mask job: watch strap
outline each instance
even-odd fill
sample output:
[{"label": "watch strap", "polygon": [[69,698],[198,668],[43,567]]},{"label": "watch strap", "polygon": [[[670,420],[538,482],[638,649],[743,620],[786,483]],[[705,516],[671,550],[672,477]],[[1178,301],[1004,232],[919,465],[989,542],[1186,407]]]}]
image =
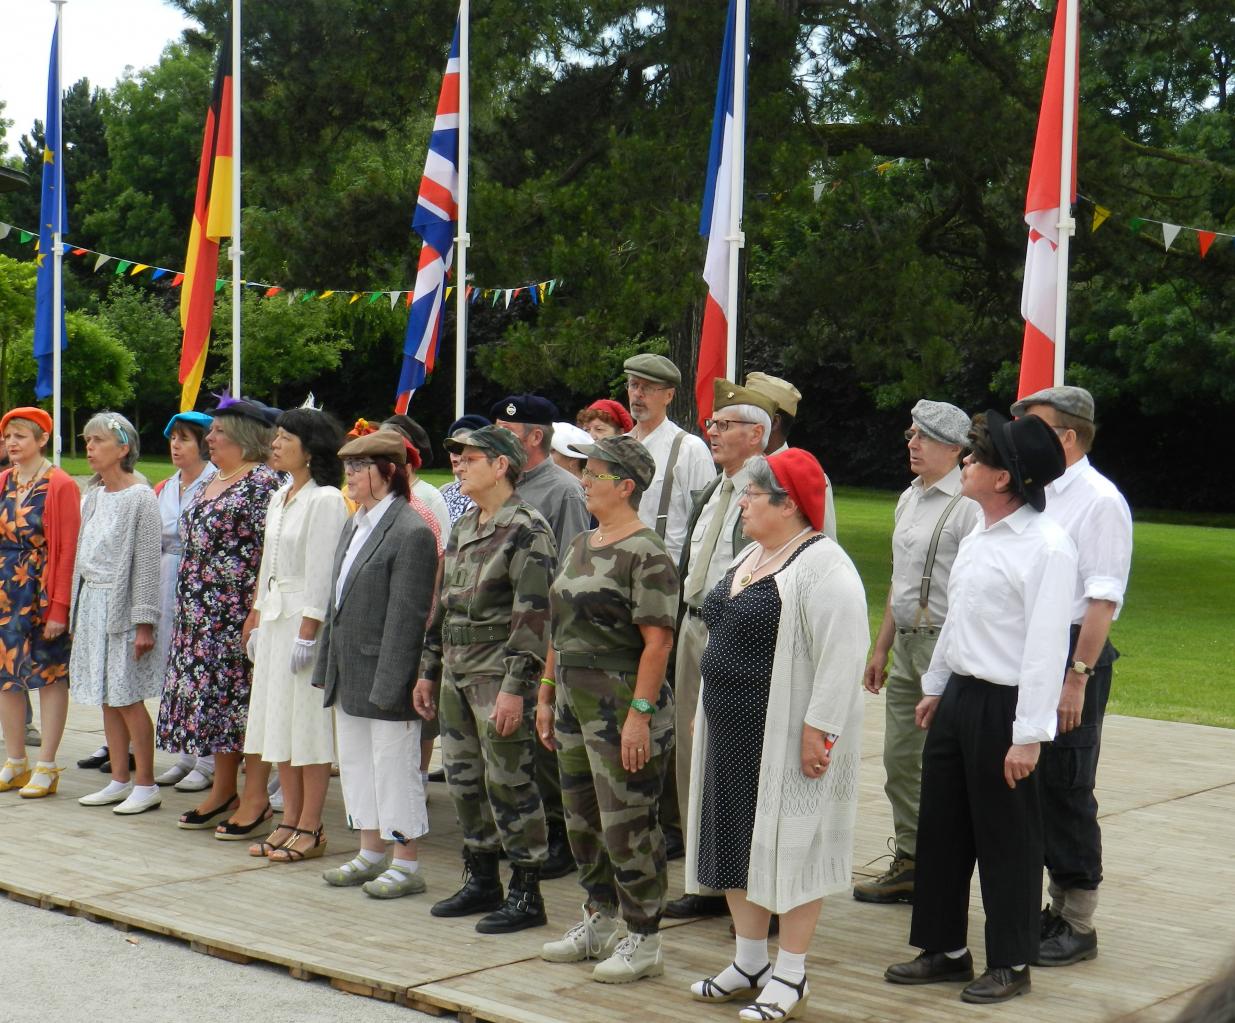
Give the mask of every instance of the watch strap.
[{"label": "watch strap", "polygon": [[631,709],[641,713],[650,715],[654,713],[655,707],[650,701],[641,698],[637,698],[632,700],[630,705]]}]

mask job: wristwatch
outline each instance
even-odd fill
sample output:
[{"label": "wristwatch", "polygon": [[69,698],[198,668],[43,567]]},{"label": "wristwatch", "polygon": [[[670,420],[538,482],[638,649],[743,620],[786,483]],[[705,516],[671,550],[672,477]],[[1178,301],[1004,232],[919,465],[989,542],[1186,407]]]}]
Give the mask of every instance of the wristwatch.
[{"label": "wristwatch", "polygon": [[640,713],[650,715],[654,713],[655,707],[650,701],[641,698],[637,698],[632,700],[630,705],[631,709]]},{"label": "wristwatch", "polygon": [[1079,659],[1073,661],[1070,667],[1071,671],[1091,678],[1095,673],[1095,669]]}]

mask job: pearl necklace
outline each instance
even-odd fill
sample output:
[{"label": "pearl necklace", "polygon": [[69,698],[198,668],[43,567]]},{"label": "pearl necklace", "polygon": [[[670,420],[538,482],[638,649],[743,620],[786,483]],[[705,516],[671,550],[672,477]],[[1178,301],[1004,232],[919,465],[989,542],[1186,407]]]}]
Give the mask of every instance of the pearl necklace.
[{"label": "pearl necklace", "polygon": [[238,468],[227,474],[217,473],[215,479],[220,482],[225,482],[233,478],[243,471],[252,468],[256,463],[245,461]]},{"label": "pearl necklace", "polygon": [[754,575],[765,565],[769,563],[782,553],[794,542],[811,531],[811,527],[806,527],[796,534],[770,554],[759,558],[752,569],[738,580],[738,589],[744,589],[751,583]]}]

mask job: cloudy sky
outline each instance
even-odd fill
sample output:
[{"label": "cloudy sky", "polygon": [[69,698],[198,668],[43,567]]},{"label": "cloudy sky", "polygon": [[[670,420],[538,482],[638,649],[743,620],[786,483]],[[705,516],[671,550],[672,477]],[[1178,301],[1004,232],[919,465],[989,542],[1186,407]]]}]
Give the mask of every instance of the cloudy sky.
[{"label": "cloudy sky", "polygon": [[[166,43],[176,39],[190,22],[162,0],[67,0],[63,9],[62,75],[65,87],[85,76],[95,86],[107,87],[123,76],[126,67],[139,69],[156,63]],[[49,51],[56,11],[50,0],[0,0],[0,99],[5,101],[4,117],[14,122],[8,133],[9,153],[17,152],[16,141],[31,128],[34,119],[45,117]]]}]

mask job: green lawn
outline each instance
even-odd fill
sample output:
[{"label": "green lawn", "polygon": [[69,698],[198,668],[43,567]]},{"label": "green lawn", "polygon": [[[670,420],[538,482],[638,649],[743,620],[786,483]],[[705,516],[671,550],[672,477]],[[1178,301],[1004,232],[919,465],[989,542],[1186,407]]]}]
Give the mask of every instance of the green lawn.
[{"label": "green lawn", "polygon": [[[1134,527],[1134,557],[1125,608],[1112,631],[1112,640],[1123,654],[1116,665],[1111,712],[1154,718],[1235,727],[1235,584],[1235,532],[1198,526],[1137,522]],[[886,595],[890,566],[890,535],[895,494],[837,487],[836,498],[840,540],[862,574],[871,610],[872,631],[877,627]]]}]

